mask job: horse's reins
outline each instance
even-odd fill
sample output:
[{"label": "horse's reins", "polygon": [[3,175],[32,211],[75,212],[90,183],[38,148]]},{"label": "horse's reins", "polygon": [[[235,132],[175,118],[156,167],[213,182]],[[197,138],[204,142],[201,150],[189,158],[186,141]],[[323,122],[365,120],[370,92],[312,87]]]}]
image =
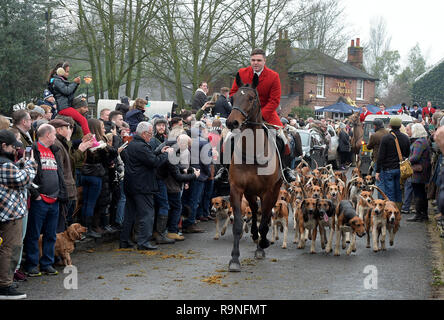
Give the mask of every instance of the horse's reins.
[{"label": "horse's reins", "polygon": [[[234,105],[231,109],[240,112],[245,119],[241,124],[240,127],[241,128],[246,125],[250,124],[255,125],[259,125],[263,127],[267,132],[268,134],[268,129],[263,122],[256,122],[249,120],[250,115],[249,115],[243,110],[239,107]],[[256,88],[244,87],[238,88],[241,92],[241,94],[245,94],[242,90],[246,89],[250,90],[254,90],[255,94],[255,100],[256,106],[259,110],[260,112],[260,106],[259,95]],[[283,166],[282,161],[279,150],[277,153],[281,166],[281,173],[282,177],[285,182],[285,183],[289,184],[289,182],[287,181],[283,172]],[[274,143],[274,147],[278,150],[276,142],[276,138],[275,140],[271,139]],[[258,112],[255,113],[258,114]]]},{"label": "horse's reins", "polygon": [[[237,111],[240,112],[245,119],[241,124],[240,127],[242,127],[249,124],[258,125],[262,125],[264,124],[260,122],[256,122],[252,121],[249,119],[250,115],[249,115],[243,110],[239,107],[237,106],[233,106],[232,109]],[[260,111],[260,105],[259,96],[257,91],[255,88],[243,87],[242,87],[238,89],[240,90],[242,94],[246,94],[241,91],[245,89],[251,90],[254,90],[255,94],[256,109],[257,107]]]}]

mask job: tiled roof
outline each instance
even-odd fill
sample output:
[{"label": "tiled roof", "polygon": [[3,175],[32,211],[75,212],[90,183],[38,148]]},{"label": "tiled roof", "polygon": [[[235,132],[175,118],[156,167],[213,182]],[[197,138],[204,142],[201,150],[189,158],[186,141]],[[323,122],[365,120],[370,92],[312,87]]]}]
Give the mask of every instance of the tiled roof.
[{"label": "tiled roof", "polygon": [[379,79],[358,68],[322,53],[316,50],[311,50],[296,48],[290,48],[291,56],[289,69],[288,73],[307,74],[318,74],[341,77],[378,81]]}]

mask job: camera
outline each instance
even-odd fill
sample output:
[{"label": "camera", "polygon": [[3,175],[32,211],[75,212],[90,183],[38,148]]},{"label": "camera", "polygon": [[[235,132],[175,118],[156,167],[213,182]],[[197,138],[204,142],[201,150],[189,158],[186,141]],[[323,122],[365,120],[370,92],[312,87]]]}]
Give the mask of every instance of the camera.
[{"label": "camera", "polygon": [[31,156],[32,147],[31,146],[27,146],[25,149],[25,155],[24,155],[26,159],[29,159]]}]

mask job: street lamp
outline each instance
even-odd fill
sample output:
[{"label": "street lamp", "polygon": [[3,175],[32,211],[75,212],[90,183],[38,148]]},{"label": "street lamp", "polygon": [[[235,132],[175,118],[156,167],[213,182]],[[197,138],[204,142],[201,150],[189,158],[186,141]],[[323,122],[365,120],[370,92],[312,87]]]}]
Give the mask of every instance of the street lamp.
[{"label": "street lamp", "polygon": [[92,79],[92,77],[90,76],[84,76],[84,78],[83,78],[85,83],[87,84],[87,102],[88,104],[88,100],[89,96],[88,94],[89,88],[89,84],[91,83]]},{"label": "street lamp", "polygon": [[312,102],[314,95],[313,91],[311,89],[309,93],[309,98],[310,102]]}]

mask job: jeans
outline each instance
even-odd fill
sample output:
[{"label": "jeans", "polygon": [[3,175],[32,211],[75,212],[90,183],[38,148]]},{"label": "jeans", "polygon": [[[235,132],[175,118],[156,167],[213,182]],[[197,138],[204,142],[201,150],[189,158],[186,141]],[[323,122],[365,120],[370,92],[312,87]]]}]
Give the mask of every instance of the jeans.
[{"label": "jeans", "polygon": [[404,195],[403,204],[401,210],[404,211],[409,211],[413,197],[413,190],[411,180],[411,178],[407,179],[404,185]]},{"label": "jeans", "polygon": [[402,195],[400,183],[400,169],[393,169],[385,171],[381,170],[380,175],[382,190],[386,194],[390,201],[397,202],[402,202]]},{"label": "jeans", "polygon": [[204,184],[204,188],[202,192],[201,199],[199,206],[197,210],[197,214],[196,216],[197,218],[204,217],[208,217],[210,212],[211,198],[213,193],[214,181],[215,180],[207,180]]},{"label": "jeans", "polygon": [[157,214],[164,216],[168,216],[169,209],[168,200],[168,194],[166,185],[163,180],[158,179],[157,181],[159,189],[159,192],[154,195],[155,204],[157,211],[156,209]]},{"label": "jeans", "polygon": [[58,221],[59,209],[59,202],[57,201],[51,205],[41,200],[31,200],[31,203],[28,220],[27,233],[25,239],[25,245],[26,259],[25,270],[29,271],[29,270],[38,266],[39,262],[39,247],[38,243],[41,232],[43,232],[42,251],[42,256],[40,259],[40,270],[45,269],[54,264],[55,247],[56,237],[56,230]]},{"label": "jeans", "polygon": [[102,178],[94,176],[82,176],[81,180],[83,189],[82,194],[83,198],[82,211],[82,217],[86,218],[87,217],[91,217],[94,215],[94,211],[95,205],[99,196],[101,192],[102,184]]},{"label": "jeans", "polygon": [[177,192],[179,193],[168,193],[168,200],[170,208],[169,216],[167,225],[168,227],[168,232],[173,233],[178,233],[179,231],[178,225],[180,220],[182,209],[182,201],[181,203],[182,192]]},{"label": "jeans", "polygon": [[205,182],[204,182],[196,180],[190,182],[190,198],[189,203],[191,210],[190,216],[185,220],[184,220],[182,224],[183,228],[187,228],[189,226],[194,224],[196,220],[198,206],[201,199],[203,190],[204,190]]},{"label": "jeans", "polygon": [[82,178],[81,169],[75,169],[76,177],[76,186],[79,187],[83,184],[81,182]]},{"label": "jeans", "polygon": [[115,222],[120,225],[123,225],[124,217],[125,210],[126,198],[124,191],[124,185],[122,180],[119,184],[120,192],[120,197],[117,204],[116,215]]},{"label": "jeans", "polygon": [[131,194],[133,195],[126,194],[127,200],[125,206],[125,212],[122,233],[121,231],[120,242],[127,242],[131,239],[132,229],[134,224],[137,223],[137,229],[136,241],[139,246],[148,245],[153,232],[154,218],[154,199],[152,194]]}]

